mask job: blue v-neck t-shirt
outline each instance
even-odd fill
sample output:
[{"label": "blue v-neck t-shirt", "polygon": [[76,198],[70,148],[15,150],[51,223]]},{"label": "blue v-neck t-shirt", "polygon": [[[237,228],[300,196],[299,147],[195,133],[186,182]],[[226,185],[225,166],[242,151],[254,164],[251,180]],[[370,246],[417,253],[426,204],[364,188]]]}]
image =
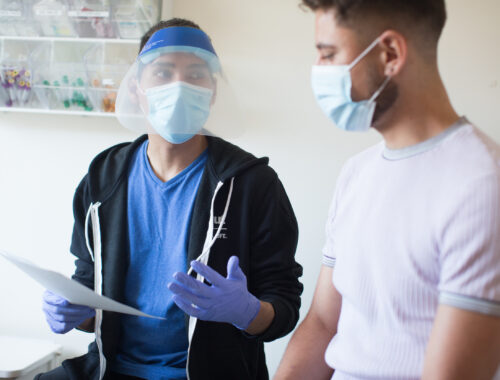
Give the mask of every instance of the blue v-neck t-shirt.
[{"label": "blue v-neck t-shirt", "polygon": [[128,229],[130,252],[129,262],[124,291],[125,303],[146,313],[167,318],[162,320],[133,316],[121,315],[121,335],[118,354],[111,364],[112,371],[152,380],[161,379],[185,379],[188,343],[184,314],[174,303],[167,285],[176,271],[185,271],[187,267],[187,250],[192,210],[207,158],[206,151],[175,177],[166,182],[161,181],[155,174],[150,164],[147,154],[148,141],[145,141],[136,151],[130,167],[128,181]]}]

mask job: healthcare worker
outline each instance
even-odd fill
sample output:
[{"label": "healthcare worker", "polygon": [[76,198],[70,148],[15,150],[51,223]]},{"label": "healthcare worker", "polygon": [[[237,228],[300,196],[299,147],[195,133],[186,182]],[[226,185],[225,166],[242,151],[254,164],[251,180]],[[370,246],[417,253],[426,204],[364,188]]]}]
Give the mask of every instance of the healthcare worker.
[{"label": "healthcare worker", "polygon": [[187,20],[173,19],[156,24],[142,39],[140,54],[121,83],[117,98],[116,111],[119,121],[126,127],[147,133],[133,142],[116,145],[99,154],[92,162],[74,197],[74,228],[71,251],[77,258],[74,279],[99,293],[164,319],[152,319],[90,309],[84,306],[73,305],[57,295],[47,292],[44,296],[44,309],[48,323],[54,332],[65,333],[75,328],[95,332],[96,338],[86,355],[67,360],[54,371],[39,375],[38,379],[201,379],[268,379],[263,343],[283,336],[292,330],[297,322],[302,286],[298,280],[302,269],[294,259],[298,235],[296,219],[282,184],[266,158],[259,159],[215,135],[230,136],[241,126],[229,123],[236,109],[223,110],[234,100],[225,84],[222,66],[208,36],[195,24]]},{"label": "healthcare worker", "polygon": [[[348,131],[367,131],[372,127],[382,135],[384,141],[348,160],[339,176],[327,223],[322,267],[310,311],[291,339],[275,379],[336,379],[365,380],[374,379],[491,380],[500,362],[500,148],[465,117],[459,117],[451,105],[438,70],[436,47],[446,20],[445,0],[303,0],[303,4],[315,11],[318,59],[312,70],[312,87],[320,107],[336,126]],[[466,75],[474,75],[483,63],[477,62]]]}]

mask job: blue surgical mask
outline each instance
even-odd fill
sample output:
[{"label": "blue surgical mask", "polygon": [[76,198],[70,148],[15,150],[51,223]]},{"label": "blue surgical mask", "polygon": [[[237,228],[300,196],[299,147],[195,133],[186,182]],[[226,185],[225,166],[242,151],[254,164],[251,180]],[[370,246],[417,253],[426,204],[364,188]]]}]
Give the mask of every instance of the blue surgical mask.
[{"label": "blue surgical mask", "polygon": [[371,127],[376,105],[376,99],[386,86],[391,77],[387,77],[381,86],[372,96],[369,100],[354,102],[351,96],[352,85],[351,72],[352,68],[364,58],[379,42],[379,37],[349,65],[319,65],[313,66],[312,73],[312,86],[314,94],[319,105],[323,111],[340,129],[348,131],[367,131]]},{"label": "blue surgical mask", "polygon": [[210,89],[193,85],[183,82],[176,82],[152,88],[145,91],[149,107],[148,120],[159,135],[171,143],[176,144],[184,143],[200,132],[207,120],[210,113],[210,107],[213,95],[213,91]]}]

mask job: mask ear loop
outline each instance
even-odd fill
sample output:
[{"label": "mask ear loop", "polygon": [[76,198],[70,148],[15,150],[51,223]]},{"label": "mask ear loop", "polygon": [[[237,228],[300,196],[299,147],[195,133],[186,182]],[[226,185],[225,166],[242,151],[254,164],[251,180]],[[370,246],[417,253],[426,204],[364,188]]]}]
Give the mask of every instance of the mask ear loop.
[{"label": "mask ear loop", "polygon": [[[356,65],[365,57],[369,54],[369,53],[381,40],[381,36],[379,36],[349,65],[348,64],[348,69],[349,71]],[[390,76],[387,76],[382,84],[379,88],[372,96],[369,100],[370,103],[374,101],[386,87],[391,78]]]},{"label": "mask ear loop", "polygon": [[380,94],[386,87],[389,82],[391,78],[390,76],[387,76],[382,84],[379,88],[372,96],[369,100],[369,103],[373,102]]},{"label": "mask ear loop", "polygon": [[381,41],[381,37],[380,36],[372,42],[353,62],[349,65],[348,64],[348,69],[349,71],[363,59],[368,54],[369,54],[372,49]]}]

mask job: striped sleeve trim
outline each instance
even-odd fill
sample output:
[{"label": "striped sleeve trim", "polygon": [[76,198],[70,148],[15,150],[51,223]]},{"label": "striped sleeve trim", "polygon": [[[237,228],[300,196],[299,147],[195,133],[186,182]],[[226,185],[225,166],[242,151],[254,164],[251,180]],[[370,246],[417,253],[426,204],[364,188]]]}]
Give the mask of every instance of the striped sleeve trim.
[{"label": "striped sleeve trim", "polygon": [[333,268],[335,267],[336,259],[336,258],[331,257],[324,255],[323,254],[322,263],[324,265]]},{"label": "striped sleeve trim", "polygon": [[482,299],[446,292],[441,292],[439,298],[439,302],[446,305],[479,313],[493,316],[500,317],[500,302]]}]

